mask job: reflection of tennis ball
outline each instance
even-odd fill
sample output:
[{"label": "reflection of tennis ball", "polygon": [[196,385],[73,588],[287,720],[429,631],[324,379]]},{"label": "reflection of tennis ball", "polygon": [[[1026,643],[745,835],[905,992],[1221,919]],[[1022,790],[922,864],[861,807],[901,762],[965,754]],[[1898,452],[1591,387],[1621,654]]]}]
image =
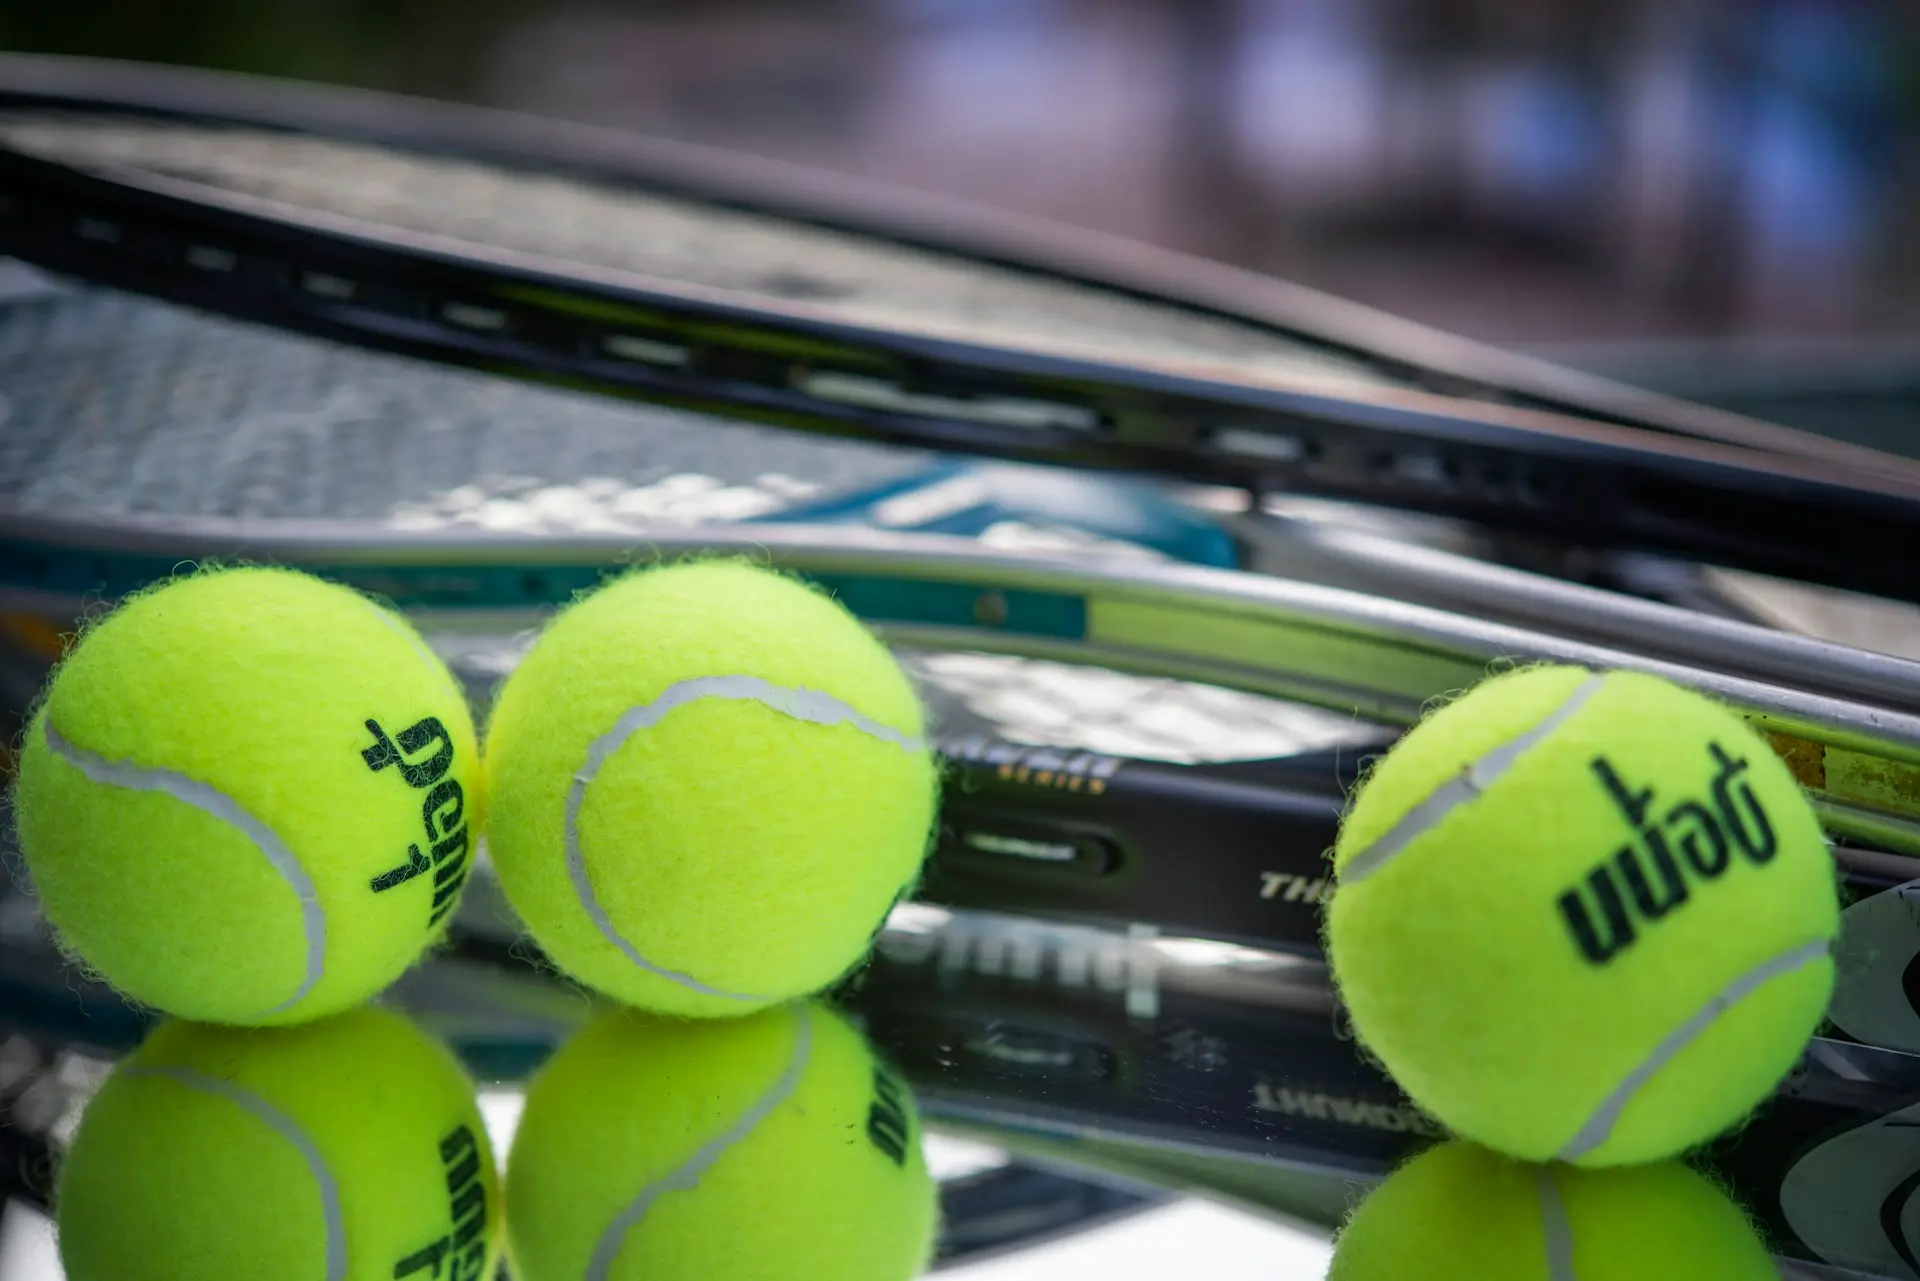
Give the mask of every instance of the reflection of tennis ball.
[{"label": "reflection of tennis ball", "polygon": [[1742,1211],[1702,1177],[1674,1161],[1611,1171],[1521,1164],[1466,1143],[1450,1142],[1428,1150],[1397,1171],[1364,1201],[1338,1239],[1328,1281],[1399,1281],[1412,1276],[1441,1281],[1688,1281],[1775,1281],[1778,1273]]},{"label": "reflection of tennis ball", "polygon": [[400,617],[346,588],[293,572],[252,568],[195,574],[133,598],[85,635],[57,672],[27,736],[16,793],[20,842],[47,914],[78,956],[126,994],[174,1015],[222,1023],[273,1024],[310,1019],[355,1005],[393,980],[417,957],[455,904],[480,816],[478,754],[464,695],[418,636]]},{"label": "reflection of tennis ball", "polygon": [[631,1005],[690,1016],[735,1015],[823,988],[858,962],[890,907],[916,880],[934,818],[936,778],[914,690],[884,647],[835,601],[797,581],[738,562],[706,562],[653,570],[615,581],[553,621],[501,692],[487,738],[493,811],[488,843],[504,889],[533,935],[555,962],[581,980]]},{"label": "reflection of tennis ball", "polygon": [[1661,1159],[1720,1132],[1761,1101],[1791,1068],[1820,1019],[1834,981],[1830,947],[1839,927],[1834,870],[1814,814],[1781,761],[1738,718],[1702,697],[1646,675],[1541,666],[1492,679],[1413,729],[1365,781],[1342,827],[1334,857],[1339,884],[1328,913],[1328,952],[1356,1029],[1414,1101],[1458,1134],[1519,1157],[1602,1165]]},{"label": "reflection of tennis ball", "polygon": [[113,1073],[87,1108],[61,1173],[56,1200],[62,1256],[70,1281],[407,1281],[491,1281],[498,1243],[499,1195],[494,1162],[471,1087],[453,1057],[393,1012],[367,1007],[295,1029],[243,1030],[173,1022],[164,1024]]},{"label": "reflection of tennis ball", "polygon": [[874,1059],[860,1036],[824,1006],[803,1003],[736,1020],[675,1021],[617,1009],[600,1015],[564,1046],[532,1082],[507,1168],[509,1236],[516,1273],[523,1281],[694,1281],[832,1277],[855,1281],[908,1281],[929,1260],[935,1216],[935,1190],[924,1165],[918,1120],[907,1088]]}]

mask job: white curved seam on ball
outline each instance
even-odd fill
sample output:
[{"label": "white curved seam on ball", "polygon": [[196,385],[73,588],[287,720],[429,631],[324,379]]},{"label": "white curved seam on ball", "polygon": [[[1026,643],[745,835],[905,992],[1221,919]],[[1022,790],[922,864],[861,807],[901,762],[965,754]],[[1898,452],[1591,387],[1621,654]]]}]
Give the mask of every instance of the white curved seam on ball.
[{"label": "white curved seam on ball", "polygon": [[1374,874],[1455,809],[1478,798],[1514,766],[1523,755],[1559,730],[1605,683],[1604,673],[1589,675],[1552,713],[1528,730],[1479,757],[1413,807],[1376,841],[1349,857],[1338,872],[1338,882],[1347,886]]},{"label": "white curved seam on ball", "polygon": [[338,1185],[317,1148],[295,1122],[264,1099],[234,1083],[184,1067],[163,1065],[137,1065],[121,1070],[123,1079],[158,1078],[217,1097],[243,1109],[293,1146],[307,1166],[320,1197],[325,1231],[325,1281],[344,1281],[346,1273],[346,1238]]},{"label": "white curved seam on ball", "polygon": [[584,1281],[606,1281],[630,1231],[639,1224],[660,1196],[670,1191],[693,1191],[701,1178],[730,1148],[748,1138],[769,1115],[796,1091],[810,1059],[812,1044],[812,1017],[804,1005],[793,1009],[796,1022],[794,1047],[785,1068],[768,1091],[726,1129],[695,1151],[687,1160],[659,1180],[644,1187],[602,1234],[586,1269]]},{"label": "white curved seam on ball", "polygon": [[1798,946],[1775,956],[1741,974],[1659,1042],[1645,1059],[1632,1069],[1595,1110],[1556,1157],[1569,1162],[1592,1151],[1606,1141],[1618,1119],[1639,1089],[1689,1044],[1703,1034],[1722,1013],[1772,979],[1791,973],[1831,954],[1831,942],[1825,939]]},{"label": "white curved seam on ball", "polygon": [[743,1002],[764,1001],[767,997],[715,988],[683,972],[670,969],[649,960],[617,930],[599,902],[586,868],[578,832],[578,817],[589,788],[608,759],[635,733],[654,727],[673,711],[706,698],[755,702],[794,719],[827,726],[845,724],[862,733],[910,752],[923,750],[926,742],[870,719],[834,696],[812,689],[780,686],[752,676],[706,676],[675,682],[651,702],[631,708],[590,745],[584,765],[574,775],[566,801],[564,835],[568,874],[579,902],[601,935],[639,968],[702,995]]},{"label": "white curved seam on ball", "polygon": [[1535,1167],[1532,1173],[1537,1197],[1546,1256],[1548,1281],[1578,1281],[1573,1262],[1574,1241],[1565,1208],[1549,1170],[1543,1167]]},{"label": "white curved seam on ball", "polygon": [[432,672],[456,695],[464,697],[457,677],[452,676],[447,664],[441,659],[428,641],[400,614],[377,601],[363,596],[364,603],[375,612],[381,621],[397,633],[421,658]]},{"label": "white curved seam on ball", "polygon": [[73,745],[55,730],[49,718],[42,721],[48,748],[94,783],[131,790],[159,792],[206,813],[236,829],[254,845],[295,894],[299,902],[306,945],[305,971],[300,985],[292,996],[262,1013],[269,1016],[291,1008],[307,996],[324,973],[326,921],[315,885],[304,867],[272,829],[242,808],[234,799],[205,783],[175,771],[110,760]]}]

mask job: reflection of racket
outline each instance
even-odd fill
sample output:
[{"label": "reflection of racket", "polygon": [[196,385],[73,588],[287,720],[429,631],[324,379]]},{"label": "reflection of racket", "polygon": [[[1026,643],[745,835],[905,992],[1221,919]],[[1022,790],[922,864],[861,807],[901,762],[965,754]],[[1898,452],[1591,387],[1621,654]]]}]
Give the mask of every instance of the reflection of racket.
[{"label": "reflection of racket", "polygon": [[[897,920],[856,1000],[876,1038],[907,1067],[935,1110],[1065,1155],[1083,1151],[1094,1165],[1221,1191],[1329,1230],[1342,1220],[1358,1189],[1437,1136],[1435,1130],[1356,1049],[1297,962],[1229,947],[1071,928],[1008,917],[953,915],[922,908]],[[1715,1143],[1702,1159],[1757,1216],[1774,1250],[1786,1259],[1856,1268],[1875,1276],[1920,1278],[1920,1124],[1920,1072],[1912,1056],[1819,1039],[1794,1078],[1740,1133]]]},{"label": "reflection of racket", "polygon": [[[1317,325],[1223,312],[1223,302],[1150,297],[938,253],[662,193],[670,178],[608,165],[603,144],[565,130],[539,136],[551,151],[535,166],[525,126],[460,126],[455,115],[396,116],[386,144],[326,139],[269,127],[291,108],[194,86],[115,110],[84,101],[101,82],[83,69],[66,83],[57,64],[10,62],[15,88],[0,101],[0,248],[63,271],[282,326],[482,369],[844,435],[1351,498],[1459,516],[1532,537],[1666,551],[1907,597],[1920,596],[1920,578],[1884,550],[1920,532],[1920,467],[1616,390],[1377,323],[1370,332],[1320,307]],[[323,98],[304,123],[340,126]]]},{"label": "reflection of racket", "polygon": [[[944,1184],[948,1260],[964,1259],[1097,1224],[1146,1203],[1134,1180],[1206,1189],[1330,1232],[1361,1192],[1438,1134],[1341,1032],[1317,965],[1215,942],[1068,926],[1014,917],[909,906],[889,925],[874,963],[839,999],[910,1078],[934,1123],[1047,1162],[1047,1170],[977,1159]],[[1737,1136],[1716,1144],[1705,1160],[1755,1214],[1781,1257],[1903,1277],[1919,1235],[1911,1190],[1920,1177],[1920,1143],[1909,1117],[1920,1083],[1912,1056],[1821,1039],[1794,1078]],[[0,1193],[44,1206],[50,1165],[110,1057],[137,1038],[141,1025],[104,988],[79,988],[31,925],[29,902],[0,897],[0,1064]],[[583,998],[515,958],[461,943],[405,979],[395,998],[453,1044],[504,1105],[515,1086],[588,1011]],[[460,941],[486,937],[493,899],[486,885],[464,911]],[[1097,1172],[1089,1182],[1057,1173],[1079,1163]]]}]

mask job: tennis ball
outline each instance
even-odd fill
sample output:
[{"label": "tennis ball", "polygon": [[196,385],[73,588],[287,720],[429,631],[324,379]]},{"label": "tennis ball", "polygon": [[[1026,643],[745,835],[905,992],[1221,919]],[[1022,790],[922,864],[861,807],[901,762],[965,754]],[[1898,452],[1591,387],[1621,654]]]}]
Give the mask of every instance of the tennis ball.
[{"label": "tennis ball", "polygon": [[1611,1170],[1519,1163],[1457,1140],[1428,1150],[1394,1173],[1363,1202],[1337,1240],[1328,1281],[1398,1281],[1415,1276],[1438,1281],[1615,1281],[1776,1281],[1779,1274],[1743,1212],[1707,1180],[1675,1161]]},{"label": "tennis ball", "polygon": [[89,630],[57,670],[28,730],[14,797],[19,840],[44,910],[70,950],[125,994],[175,1016],[233,1024],[283,1024],[318,1017],[359,1003],[401,974],[441,928],[466,878],[471,834],[479,829],[482,780],[471,719],[461,689],[406,621],[350,589],[288,570],[246,568],[192,574],[136,596]]},{"label": "tennis ball", "polygon": [[55,1196],[60,1248],[69,1281],[431,1281],[491,1281],[498,1251],[500,1204],[495,1164],[471,1086],[454,1057],[397,1014],[364,1007],[298,1028],[239,1029],[165,1022],[113,1072],[87,1107],[60,1173]]},{"label": "tennis ball", "polygon": [[910,1093],[842,1019],[822,1005],[801,1003],[734,1020],[684,1021],[615,1008],[593,1019],[554,1055],[529,1086],[507,1173],[510,1252],[519,1281],[774,1281],[831,1277],[848,1281],[908,1281],[928,1263],[936,1219],[936,1192],[921,1155],[921,1133]]},{"label": "tennis ball", "polygon": [[891,907],[917,879],[934,821],[938,782],[914,689],[886,649],[834,600],[796,580],[737,561],[684,563],[618,579],[572,606],[550,624],[501,691],[487,733],[491,856],[507,897],[545,953],[576,978],[630,1005],[689,1016],[732,1016],[822,989],[859,962]]},{"label": "tennis ball", "polygon": [[1837,877],[1813,811],[1783,764],[1741,720],[1708,699],[1647,675],[1544,666],[1498,676],[1427,718],[1394,747],[1365,780],[1344,819],[1333,856],[1338,882],[1327,916],[1328,955],[1357,1033],[1414,1101],[1457,1134],[1517,1157],[1597,1166],[1663,1159],[1721,1132],[1761,1102],[1792,1067],[1821,1018],[1833,984],[1832,943],[1838,931]]}]

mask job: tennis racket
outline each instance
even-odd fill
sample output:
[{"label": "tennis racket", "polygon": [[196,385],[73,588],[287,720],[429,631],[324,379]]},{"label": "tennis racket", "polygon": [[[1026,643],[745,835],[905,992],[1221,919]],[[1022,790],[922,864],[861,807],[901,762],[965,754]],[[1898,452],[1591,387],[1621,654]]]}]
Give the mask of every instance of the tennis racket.
[{"label": "tennis racket", "polygon": [[1018,243],[964,258],[897,231],[891,242],[807,209],[764,212],[720,173],[700,191],[691,165],[649,165],[600,136],[359,99],[359,120],[392,119],[379,142],[340,136],[344,108],[297,95],[270,106],[231,83],[144,73],[145,102],[101,100],[112,73],[87,65],[14,59],[0,70],[0,249],[66,273],[334,339],[499,373],[828,433],[1081,467],[1112,468],[1440,512],[1528,538],[1660,551],[1914,599],[1920,578],[1884,550],[1916,532],[1920,465],[1561,375],[1383,321],[1171,259],[1153,259],[1148,276],[1191,279],[1156,296],[1135,279],[1094,291],[1073,270],[1019,264]]}]

